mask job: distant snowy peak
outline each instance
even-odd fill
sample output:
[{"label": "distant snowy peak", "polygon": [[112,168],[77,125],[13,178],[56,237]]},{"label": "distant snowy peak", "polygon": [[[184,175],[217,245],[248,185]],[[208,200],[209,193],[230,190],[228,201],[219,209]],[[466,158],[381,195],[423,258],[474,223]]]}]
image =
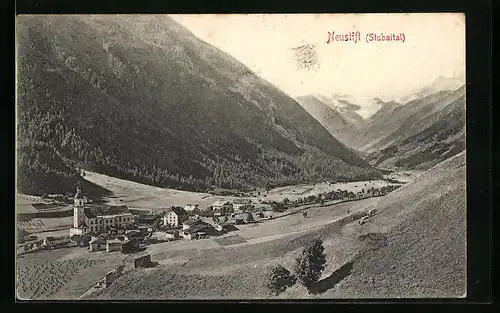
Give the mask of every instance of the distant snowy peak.
[{"label": "distant snowy peak", "polygon": [[377,112],[386,102],[378,98],[371,97],[367,96],[358,96],[344,95],[334,94],[329,100],[342,112],[347,112],[354,113],[358,115],[363,119],[367,119]]},{"label": "distant snowy peak", "polygon": [[433,81],[428,85],[423,87],[422,89],[418,90],[407,96],[402,97],[399,99],[397,99],[398,102],[405,103],[421,98],[425,98],[425,97],[438,92],[443,91],[454,91],[460,88],[465,85],[465,79],[462,77],[453,77],[439,76]]},{"label": "distant snowy peak", "polygon": [[465,84],[465,80],[463,76],[462,78],[456,77],[451,77],[439,76],[437,79],[432,82],[431,86],[427,87],[434,90],[434,91],[447,90],[455,90]]}]

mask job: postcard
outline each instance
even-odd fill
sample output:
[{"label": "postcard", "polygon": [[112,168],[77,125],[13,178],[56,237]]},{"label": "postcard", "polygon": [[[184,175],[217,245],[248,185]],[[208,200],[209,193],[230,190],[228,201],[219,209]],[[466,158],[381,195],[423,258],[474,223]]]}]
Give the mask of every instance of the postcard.
[{"label": "postcard", "polygon": [[17,15],[16,20],[16,285],[17,300],[214,300],[458,298],[466,297],[467,269],[466,229],[465,114],[465,15],[461,13],[389,14],[212,14],[182,15]]}]

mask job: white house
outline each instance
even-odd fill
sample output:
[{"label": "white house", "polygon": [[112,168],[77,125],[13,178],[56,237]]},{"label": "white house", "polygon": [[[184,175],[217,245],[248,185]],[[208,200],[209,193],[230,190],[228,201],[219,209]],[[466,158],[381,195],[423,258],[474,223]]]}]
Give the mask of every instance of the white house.
[{"label": "white house", "polygon": [[113,240],[108,240],[106,243],[106,251],[108,252],[117,251],[121,250],[122,241],[121,241],[117,239],[111,239]]},{"label": "white house", "polygon": [[233,202],[233,207],[235,211],[238,210],[240,210],[245,208],[249,208],[253,205],[252,204],[251,200],[247,199],[235,199]]},{"label": "white house", "polygon": [[163,217],[163,225],[173,227],[177,227],[188,218],[187,212],[181,207],[172,207],[167,211]]},{"label": "white house", "polygon": [[95,204],[88,204],[85,200],[81,193],[81,189],[77,187],[77,192],[74,198],[74,207],[73,226],[70,230],[70,236],[75,235],[84,235],[90,232],[95,232],[99,233],[107,231],[108,227],[115,226],[123,227],[134,222],[134,217],[133,215],[126,206],[111,206]]}]

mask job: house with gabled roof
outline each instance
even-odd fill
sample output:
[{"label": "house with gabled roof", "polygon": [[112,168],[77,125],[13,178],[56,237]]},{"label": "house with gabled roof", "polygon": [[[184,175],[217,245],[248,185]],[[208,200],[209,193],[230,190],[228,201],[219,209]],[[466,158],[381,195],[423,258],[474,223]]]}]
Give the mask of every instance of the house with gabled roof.
[{"label": "house with gabled roof", "polygon": [[89,248],[90,252],[92,252],[104,250],[106,249],[106,240],[101,238],[95,237],[91,239],[91,240],[89,243]]},{"label": "house with gabled roof", "polygon": [[[211,225],[200,220],[192,220],[188,223],[184,223],[183,226],[182,237],[185,239],[196,239],[205,238],[209,236],[217,233],[216,229]],[[185,225],[189,227],[185,228],[184,227]]]},{"label": "house with gabled roof", "polygon": [[189,212],[199,209],[199,205],[197,204],[187,204],[184,208],[185,211],[188,212]]},{"label": "house with gabled roof", "polygon": [[170,208],[170,209],[166,211],[163,217],[163,225],[170,227],[177,227],[182,224],[182,223],[188,219],[188,213],[181,207],[176,207],[174,206]]},{"label": "house with gabled roof", "polygon": [[209,224],[198,218],[189,218],[182,223],[182,229],[185,230],[197,225],[209,225]]},{"label": "house with gabled roof", "polygon": [[235,211],[238,210],[246,209],[251,208],[252,204],[252,201],[249,199],[238,198],[233,201],[233,207]]},{"label": "house with gabled roof", "polygon": [[224,201],[218,200],[219,201],[215,201],[212,206],[214,215],[224,215],[233,211],[233,205],[232,203],[228,201]]}]

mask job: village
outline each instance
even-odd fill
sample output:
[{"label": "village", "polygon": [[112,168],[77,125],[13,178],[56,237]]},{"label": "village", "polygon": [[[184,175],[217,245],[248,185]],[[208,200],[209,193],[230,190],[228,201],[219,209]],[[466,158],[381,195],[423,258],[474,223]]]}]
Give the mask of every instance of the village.
[{"label": "village", "polygon": [[238,230],[238,225],[242,225],[262,222],[301,212],[303,217],[307,219],[307,205],[328,203],[333,202],[354,201],[371,197],[382,196],[399,187],[399,185],[389,185],[379,188],[363,189],[357,193],[339,189],[332,191],[293,200],[285,198],[281,201],[274,201],[254,203],[249,199],[239,198],[230,201],[218,200],[206,208],[202,208],[197,204],[188,204],[183,207],[175,206],[163,209],[140,210],[125,206],[98,204],[83,195],[83,191],[79,188],[74,196],[73,213],[73,224],[66,236],[54,237],[50,236],[40,239],[35,235],[25,232],[21,233],[19,241],[20,254],[31,253],[42,250],[77,246],[88,249],[90,253],[100,251],[112,252],[119,251],[126,253],[141,251],[151,244],[179,240],[197,240],[220,236]]},{"label": "village", "polygon": [[[25,214],[18,214],[17,257],[23,265],[19,268],[20,282],[20,296],[33,299],[41,299],[52,295],[85,298],[106,289],[117,279],[131,270],[139,268],[153,268],[178,260],[167,256],[226,247],[250,246],[326,225],[339,219],[353,219],[362,224],[374,215],[374,204],[383,196],[400,187],[404,182],[387,178],[383,181],[342,183],[325,182],[321,184],[281,187],[262,193],[258,199],[250,194],[237,197],[225,196],[214,196],[210,202],[202,195],[198,196],[199,201],[167,207],[137,206],[133,202],[124,205],[121,199],[127,199],[122,192],[118,199],[111,197],[105,202],[87,196],[79,186],[73,195],[52,195],[30,200],[38,202],[30,205],[39,212],[28,212],[24,204],[18,204]],[[42,282],[25,278],[38,270],[42,274]],[[63,266],[59,269],[50,265],[47,269],[44,260],[53,260]],[[77,280],[71,278],[74,270],[78,275],[86,273],[91,276]],[[58,220],[62,221],[59,228],[51,232],[50,227]],[[164,197],[150,203],[162,203],[172,198]],[[40,284],[53,284],[41,290],[37,289]],[[62,287],[72,280],[76,287]],[[85,268],[92,268],[91,274]]]}]

